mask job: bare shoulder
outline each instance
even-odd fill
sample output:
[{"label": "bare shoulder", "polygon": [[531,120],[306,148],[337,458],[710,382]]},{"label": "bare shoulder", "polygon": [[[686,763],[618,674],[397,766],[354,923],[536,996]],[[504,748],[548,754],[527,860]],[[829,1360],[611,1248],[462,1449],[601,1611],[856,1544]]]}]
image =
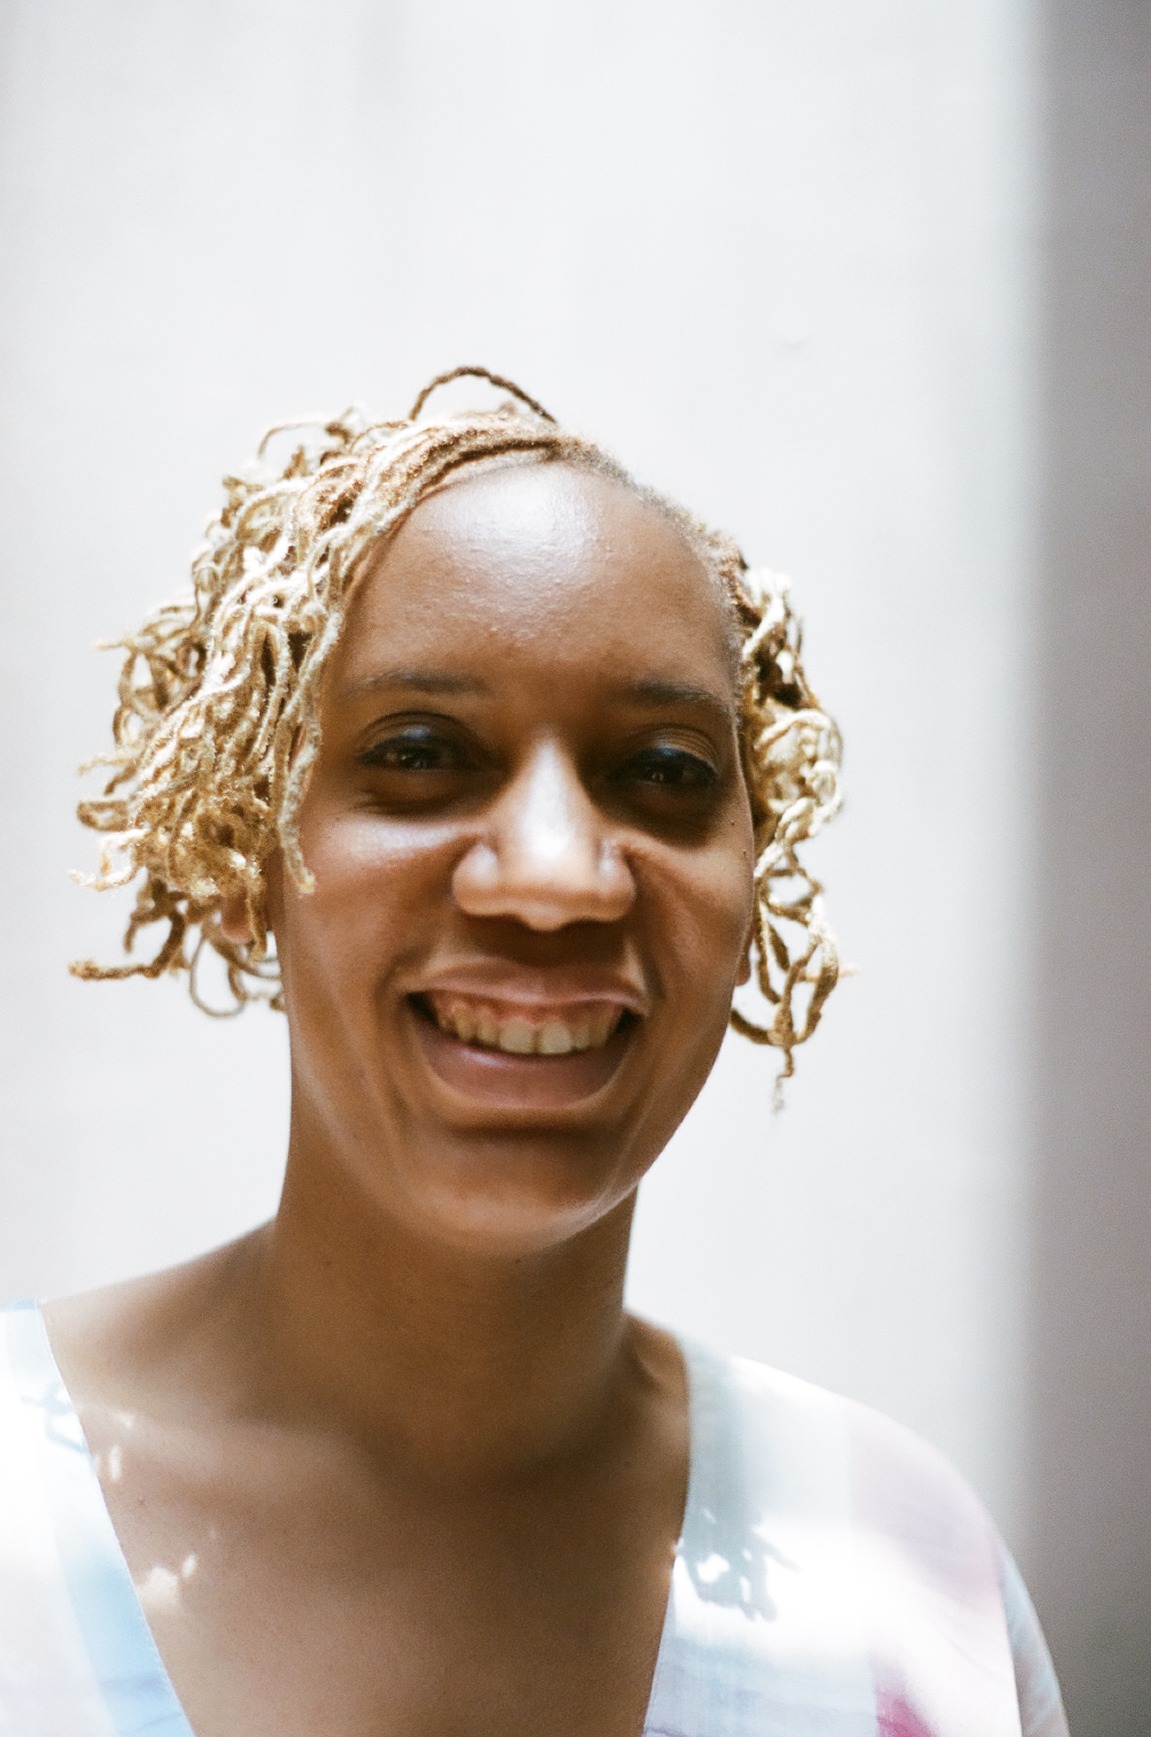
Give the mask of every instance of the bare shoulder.
[{"label": "bare shoulder", "polygon": [[218,1360],[204,1356],[205,1342],[225,1343],[233,1337],[239,1276],[250,1265],[262,1232],[258,1231],[179,1266],[49,1302],[42,1310],[53,1354],[78,1411],[107,1405],[152,1411],[180,1394],[185,1402],[227,1377]]}]

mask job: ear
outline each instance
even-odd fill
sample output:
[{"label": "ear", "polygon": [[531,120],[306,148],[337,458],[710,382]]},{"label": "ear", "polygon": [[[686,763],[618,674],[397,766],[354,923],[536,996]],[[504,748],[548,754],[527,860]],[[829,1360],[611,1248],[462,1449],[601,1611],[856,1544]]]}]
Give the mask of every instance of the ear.
[{"label": "ear", "polygon": [[219,910],[219,927],[226,939],[238,945],[250,944],[255,938],[248,917],[245,898],[239,894],[231,894],[222,898]]}]

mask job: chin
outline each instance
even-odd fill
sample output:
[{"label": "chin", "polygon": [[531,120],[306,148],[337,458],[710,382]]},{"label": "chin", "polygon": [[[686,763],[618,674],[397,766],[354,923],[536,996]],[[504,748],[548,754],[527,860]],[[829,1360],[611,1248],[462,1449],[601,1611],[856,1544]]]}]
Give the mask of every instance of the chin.
[{"label": "chin", "polygon": [[621,1177],[616,1166],[607,1174],[601,1165],[605,1144],[597,1141],[589,1152],[586,1141],[558,1142],[553,1131],[544,1136],[469,1135],[447,1175],[442,1170],[434,1179],[424,1176],[413,1190],[422,1227],[448,1246],[497,1257],[525,1256],[558,1248],[582,1236],[597,1223],[630,1208],[640,1176]]}]

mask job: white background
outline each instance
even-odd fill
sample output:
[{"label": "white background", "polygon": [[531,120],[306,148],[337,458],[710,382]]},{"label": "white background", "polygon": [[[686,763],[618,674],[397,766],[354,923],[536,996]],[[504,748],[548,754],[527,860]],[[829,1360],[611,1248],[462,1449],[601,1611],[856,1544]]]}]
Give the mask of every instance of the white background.
[{"label": "white background", "polygon": [[[27,0],[3,8],[0,313],[7,407],[0,439],[2,926],[3,1151],[0,1160],[0,1292],[58,1292],[173,1260],[241,1230],[274,1208],[286,1127],[284,1029],[262,1009],[218,1025],[195,1013],[177,984],[79,985],[65,974],[69,957],[113,950],[124,911],[67,880],[94,852],[71,818],[78,761],[106,745],[115,661],[92,650],[178,586],[224,468],[247,456],[266,421],[355,402],[399,414],[429,374],[468,360],[511,374],[567,423],[602,438],[639,474],[736,534],[750,557],[794,573],[812,679],[845,733],[847,808],[815,853],[845,950],[861,973],[838,991],[776,1118],[769,1113],[774,1057],[731,1039],[701,1100],[642,1192],[631,1279],[634,1306],[720,1345],[771,1361],[882,1406],[940,1443],[972,1477],[1026,1561],[1038,1550],[1027,1356],[1041,1159],[1029,1117],[1041,1038],[1034,998],[1041,744],[1041,93],[1045,48],[1027,0],[585,0],[580,6],[518,1]],[[1054,1627],[1075,1620],[1051,1575]]]}]

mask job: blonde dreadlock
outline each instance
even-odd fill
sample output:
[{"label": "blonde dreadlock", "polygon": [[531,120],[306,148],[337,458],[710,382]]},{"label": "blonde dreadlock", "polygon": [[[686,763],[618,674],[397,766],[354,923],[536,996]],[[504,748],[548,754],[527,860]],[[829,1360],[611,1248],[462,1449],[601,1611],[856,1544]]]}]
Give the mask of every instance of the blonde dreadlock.
[{"label": "blonde dreadlock", "polygon": [[[735,544],[631,479],[600,447],[566,431],[513,383],[480,368],[459,368],[430,382],[404,420],[372,422],[353,410],[328,423],[278,424],[265,436],[252,467],[225,478],[225,500],[192,564],[192,594],[156,608],[137,633],[115,643],[125,652],[113,725],[115,749],[94,762],[114,768],[101,796],[79,804],[80,820],[109,837],[93,885],[108,889],[143,878],[125,936],[126,951],[152,923],[167,923],[165,939],[151,960],[106,967],[87,960],[71,967],[83,979],[154,977],[186,970],[197,1005],[196,966],[205,943],[223,959],[236,1011],[252,998],[282,1006],[277,964],[269,952],[264,902],[266,862],[277,847],[302,891],[313,884],[298,841],[298,811],[321,742],[316,706],[320,677],[338,639],[365,555],[397,528],[429,492],[466,465],[521,456],[566,462],[610,476],[671,517],[698,549],[731,604],[739,647],[741,752],[755,828],[754,976],[772,1016],[763,1026],[732,1010],[734,1029],[783,1051],[790,1075],[794,1048],[811,1035],[839,972],[836,948],[822,911],[821,888],[796,855],[839,807],[840,736],[806,681],[786,580],[750,571]],[[518,401],[421,423],[420,414],[434,389],[461,376],[483,377]],[[252,939],[233,942],[220,926],[222,901],[242,897]],[[266,456],[273,439],[291,431],[298,437],[279,468]]]}]

